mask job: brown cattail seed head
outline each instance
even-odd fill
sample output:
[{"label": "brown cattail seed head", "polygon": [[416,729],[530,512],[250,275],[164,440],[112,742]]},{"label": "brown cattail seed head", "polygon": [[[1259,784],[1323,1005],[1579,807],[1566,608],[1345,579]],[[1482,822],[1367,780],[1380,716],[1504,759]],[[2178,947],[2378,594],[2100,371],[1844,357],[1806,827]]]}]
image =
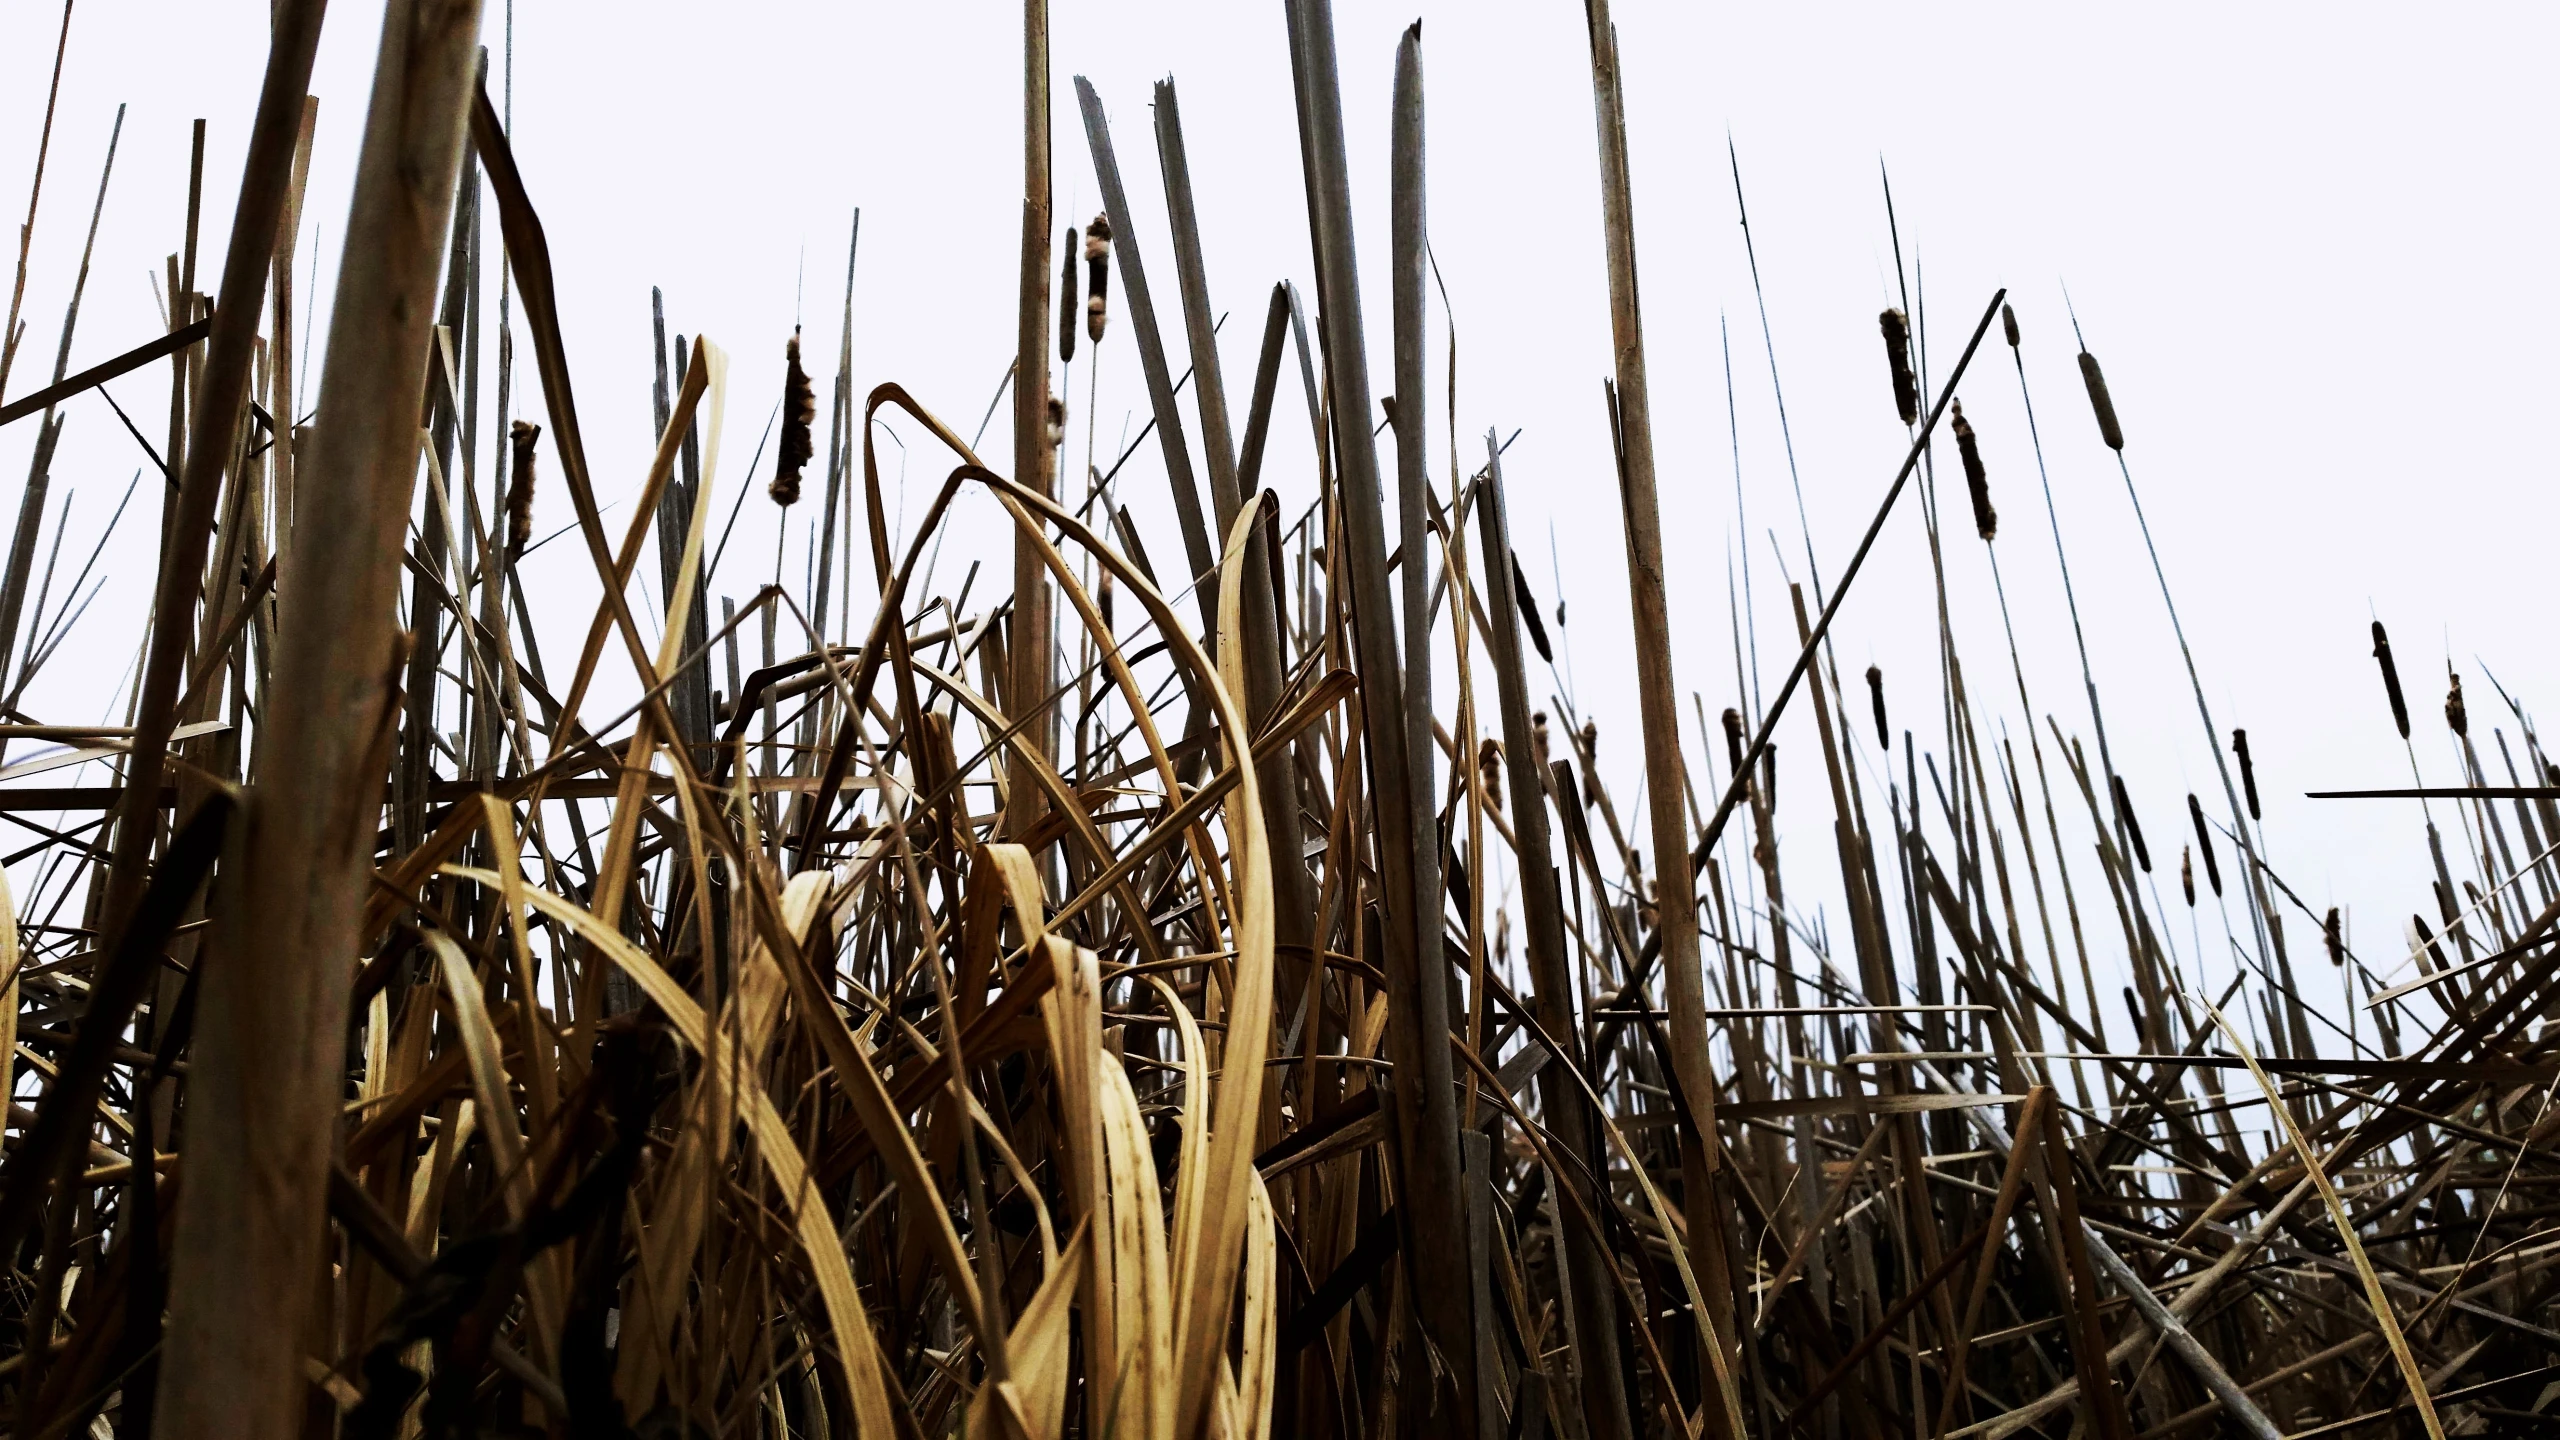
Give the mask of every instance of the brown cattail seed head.
[{"label": "brown cattail seed head", "polygon": [[1721,715],[1722,727],[1727,741],[1729,772],[1739,777],[1743,769],[1744,755],[1743,719],[1737,708],[1727,707]]},{"label": "brown cattail seed head", "polygon": [[2343,966],[2346,959],[2346,950],[2343,931],[2342,913],[2339,907],[2332,906],[2327,913],[2323,928],[2325,945],[2333,966]]},{"label": "brown cattail seed head", "polygon": [[2020,346],[2020,334],[2013,308],[2004,302],[2002,306],[2002,322],[2005,341],[2014,350]]},{"label": "brown cattail seed head", "polygon": [[1986,471],[1980,455],[1976,433],[1965,418],[1959,401],[1953,407],[1953,432],[1956,438],[1978,534],[1987,543],[1995,538],[1997,517],[1988,492]]},{"label": "brown cattail seed head", "polygon": [[2124,447],[2124,440],[2106,383],[2098,362],[2092,354],[2084,351],[2078,355],[2078,362],[2103,442],[2112,450],[2121,451]]},{"label": "brown cattail seed head", "polygon": [[1580,746],[1584,762],[1588,765],[1596,765],[1597,733],[1596,720],[1586,720],[1580,731]]},{"label": "brown cattail seed head", "polygon": [[1063,256],[1059,308],[1059,356],[1062,364],[1073,361],[1076,346],[1076,315],[1079,308],[1076,266],[1076,232],[1070,224],[1062,252]]},{"label": "brown cattail seed head", "polygon": [[2214,849],[2200,803],[2191,791],[2187,797],[2187,804],[2195,834],[2197,847],[2202,853],[2211,890],[2218,897],[2222,895],[2223,889]]},{"label": "brown cattail seed head", "polygon": [[2250,817],[2253,821],[2262,819],[2251,754],[2245,729],[2235,729],[2232,734],[2232,747],[2240,765],[2246,802]]},{"label": "brown cattail seed head", "polygon": [[2193,858],[2191,849],[2182,846],[2180,874],[2181,886],[2186,904],[2191,908],[2195,906],[2197,900],[2193,872]]},{"label": "brown cattail seed head", "polygon": [[1871,664],[1866,671],[1866,679],[1871,698],[1874,722],[1880,746],[1889,752],[1891,747],[1884,694],[1882,671],[1879,666]]},{"label": "brown cattail seed head", "polygon": [[2110,775],[2110,784],[2118,815],[2124,824],[2137,860],[2143,872],[2147,874],[2153,870],[2144,837],[2120,775]]},{"label": "brown cattail seed head", "polygon": [[540,425],[517,419],[510,428],[511,459],[507,501],[509,527],[508,546],[511,555],[521,555],[532,537],[536,444],[541,433]]},{"label": "brown cattail seed head", "polygon": [[1063,443],[1066,417],[1063,401],[1053,394],[1046,402],[1045,438],[1049,447],[1055,449]]},{"label": "brown cattail seed head", "polygon": [[1108,317],[1109,265],[1111,229],[1107,214],[1097,214],[1085,229],[1084,254],[1087,265],[1086,325],[1088,338],[1098,345],[1103,337]]},{"label": "brown cattail seed head", "polygon": [[1500,783],[1501,751],[1496,741],[1489,736],[1481,741],[1478,760],[1482,786],[1489,802],[1497,812],[1504,808]]},{"label": "brown cattail seed head", "polygon": [[2396,727],[2401,738],[2407,740],[2411,733],[2407,707],[2385,629],[2382,623],[2377,620],[2370,626],[2374,643],[2373,654],[2379,664]]},{"label": "brown cattail seed head", "polygon": [[1101,573],[1096,596],[1098,610],[1106,631],[1112,630],[1115,590],[1111,571],[1105,567]]},{"label": "brown cattail seed head", "polygon": [[1908,426],[1917,422],[1919,403],[1910,345],[1910,332],[1907,318],[1901,310],[1888,308],[1880,314],[1880,326],[1887,352],[1895,403],[1902,422]]},{"label": "brown cattail seed head", "polygon": [[2445,715],[2449,728],[2459,737],[2467,737],[2467,714],[2459,674],[2448,670],[2449,689],[2445,705]]},{"label": "brown cattail seed head", "polygon": [[769,494],[777,504],[787,507],[799,500],[803,469],[814,453],[811,429],[817,411],[811,379],[801,365],[800,331],[796,328],[786,347],[786,375],[782,402],[783,422],[775,477],[769,485]]}]

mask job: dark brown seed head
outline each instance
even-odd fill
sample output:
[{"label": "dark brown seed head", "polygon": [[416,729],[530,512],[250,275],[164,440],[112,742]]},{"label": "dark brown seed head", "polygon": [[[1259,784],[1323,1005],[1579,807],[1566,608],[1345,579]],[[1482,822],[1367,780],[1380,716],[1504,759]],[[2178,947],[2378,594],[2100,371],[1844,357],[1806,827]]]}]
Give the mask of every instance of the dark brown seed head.
[{"label": "dark brown seed head", "polygon": [[1901,310],[1889,308],[1880,314],[1880,326],[1887,352],[1895,403],[1902,422],[1907,425],[1916,423],[1920,409],[1910,346],[1910,333],[1907,318]]},{"label": "dark brown seed head", "polygon": [[1587,765],[1596,766],[1597,736],[1596,720],[1586,720],[1580,732],[1580,746],[1584,761]]},{"label": "dark brown seed head", "polygon": [[1729,772],[1737,776],[1742,772],[1744,760],[1744,741],[1742,717],[1738,709],[1728,707],[1723,712],[1721,719],[1728,747]]},{"label": "dark brown seed head", "polygon": [[1880,746],[1889,752],[1891,748],[1882,674],[1879,666],[1871,664],[1866,671],[1866,681],[1870,691],[1874,721]]},{"label": "dark brown seed head", "polygon": [[2112,450],[2121,451],[2124,447],[2123,435],[2099,363],[2092,354],[2084,351],[2078,355],[2078,361],[2103,442]]},{"label": "dark brown seed head", "polygon": [[511,461],[508,484],[507,509],[509,523],[508,546],[511,555],[521,555],[532,538],[536,445],[542,430],[538,424],[518,419],[510,428]]},{"label": "dark brown seed head", "polygon": [[2254,770],[2246,732],[2242,729],[2234,729],[2232,736],[2232,747],[2240,765],[2246,802],[2250,817],[2253,821],[2261,819],[2259,798],[2254,776]]},{"label": "dark brown seed head", "polygon": [[1988,492],[1986,471],[1979,452],[1977,434],[1966,419],[1959,402],[1952,407],[1953,425],[1978,534],[1987,543],[1995,538],[1997,517]]},{"label": "dark brown seed head", "polygon": [[2449,689],[2445,705],[2445,714],[2449,728],[2459,737],[2467,737],[2467,714],[2459,674],[2448,670]]},{"label": "dark brown seed head", "polygon": [[1098,213],[1085,229],[1084,254],[1087,264],[1086,326],[1088,338],[1098,344],[1103,337],[1108,317],[1109,263],[1111,228],[1107,215]]},{"label": "dark brown seed head", "polygon": [[2013,308],[2004,302],[2002,309],[2002,320],[2004,336],[2008,345],[2014,350],[2020,345],[2020,334]]},{"label": "dark brown seed head", "polygon": [[1077,332],[1076,318],[1079,308],[1076,263],[1076,231],[1071,225],[1067,230],[1063,254],[1059,307],[1059,357],[1062,364],[1072,361],[1075,355]]},{"label": "dark brown seed head", "polygon": [[2196,846],[2202,852],[2211,890],[2218,898],[2223,892],[2215,852],[2200,803],[2191,791],[2187,797],[2187,803],[2196,838]]},{"label": "dark brown seed head", "polygon": [[2401,738],[2407,740],[2411,733],[2407,707],[2385,629],[2382,623],[2376,619],[2370,626],[2374,643],[2373,654],[2379,664],[2396,727]]},{"label": "dark brown seed head", "polygon": [[2324,939],[2328,955],[2334,966],[2343,966],[2346,959],[2346,950],[2343,932],[2342,912],[2339,907],[2333,906],[2328,911],[2323,925]]},{"label": "dark brown seed head", "polygon": [[786,348],[786,373],[782,404],[782,433],[778,449],[777,469],[768,491],[775,503],[787,507],[799,500],[803,469],[814,453],[811,429],[817,409],[812,383],[801,362],[800,333],[797,326]]},{"label": "dark brown seed head", "polygon": [[1499,812],[1503,807],[1501,784],[1501,751],[1496,741],[1489,736],[1481,741],[1478,759],[1482,785],[1489,802]]},{"label": "dark brown seed head", "polygon": [[2137,860],[2143,872],[2147,874],[2153,870],[2146,843],[2123,781],[2120,775],[2110,775],[2110,783],[2118,815],[2124,824]]},{"label": "dark brown seed head", "polygon": [[2193,858],[2191,848],[2182,846],[2180,877],[2185,903],[2191,908],[2195,906],[2197,898],[2193,872]]}]

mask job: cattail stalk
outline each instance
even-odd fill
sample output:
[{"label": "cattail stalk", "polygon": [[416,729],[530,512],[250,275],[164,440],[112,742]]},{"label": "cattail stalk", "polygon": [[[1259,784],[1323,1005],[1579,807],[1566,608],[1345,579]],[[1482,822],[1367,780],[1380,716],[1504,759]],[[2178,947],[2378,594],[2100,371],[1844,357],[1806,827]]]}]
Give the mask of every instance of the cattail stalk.
[{"label": "cattail stalk", "polygon": [[2373,656],[2378,662],[2394,721],[2400,736],[2404,741],[2410,738],[2411,732],[2407,706],[2385,628],[2378,619],[2371,623],[2371,632],[2374,643]]},{"label": "cattail stalk", "polygon": [[1977,436],[1958,402],[1951,407],[1953,433],[1956,438],[1978,535],[1986,542],[1993,541],[1997,528],[1997,516],[1989,495],[1986,470],[1980,455]]},{"label": "cattail stalk", "polygon": [[2095,357],[2084,349],[2077,357],[2079,366],[2103,443],[2112,450],[2120,452],[2124,449],[2124,439],[2104,376]]},{"label": "cattail stalk", "polygon": [[802,363],[800,330],[796,327],[786,347],[786,367],[782,403],[782,430],[777,449],[777,468],[767,490],[775,503],[786,508],[796,503],[800,497],[804,468],[815,452],[812,431],[816,410],[813,384]]},{"label": "cattail stalk", "polygon": [[1916,424],[1919,413],[1919,399],[1911,347],[1909,322],[1903,310],[1888,307],[1878,318],[1887,355],[1894,398],[1898,415],[1906,426]]}]

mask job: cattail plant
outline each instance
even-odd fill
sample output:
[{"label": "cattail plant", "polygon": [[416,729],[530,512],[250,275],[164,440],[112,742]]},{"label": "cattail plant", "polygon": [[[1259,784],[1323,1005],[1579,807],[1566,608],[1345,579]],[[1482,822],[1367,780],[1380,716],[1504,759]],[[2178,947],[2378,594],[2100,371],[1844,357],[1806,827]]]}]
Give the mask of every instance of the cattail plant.
[{"label": "cattail plant", "polygon": [[2111,450],[2121,452],[2124,447],[2124,439],[2104,376],[2094,355],[2084,350],[2077,357],[2084,383],[2103,442]]},{"label": "cattail plant", "polygon": [[1997,516],[1990,499],[1985,468],[1980,455],[1977,435],[1964,415],[1961,402],[1952,405],[1952,429],[1956,438],[1978,535],[1987,543],[1994,539],[1997,527]]},{"label": "cattail plant", "polygon": [[1087,337],[1097,345],[1103,338],[1108,317],[1111,228],[1107,214],[1098,213],[1085,229],[1083,251],[1087,266],[1086,300],[1085,304]]},{"label": "cattail plant", "polygon": [[2240,767],[2247,810],[2251,820],[2256,821],[2262,818],[2251,753],[2245,729],[2235,728],[2232,733],[2232,748]]},{"label": "cattail plant", "polygon": [[1046,402],[1044,431],[1047,445],[1054,451],[1063,443],[1066,418],[1064,402],[1054,394]]},{"label": "cattail plant", "polygon": [[2001,307],[2001,317],[2004,337],[2009,347],[2015,350],[2020,347],[2020,333],[2013,307],[2008,303],[2004,302]]},{"label": "cattail plant", "polygon": [[1065,244],[1061,248],[1062,262],[1059,308],[1059,357],[1062,364],[1072,362],[1075,354],[1078,328],[1076,321],[1080,308],[1076,264],[1076,230],[1070,225],[1067,230]]},{"label": "cattail plant", "polygon": [[1871,664],[1864,673],[1870,695],[1873,718],[1880,747],[1890,752],[1891,744],[1884,691],[1883,676],[1879,665]]},{"label": "cattail plant", "polygon": [[1501,784],[1501,751],[1497,741],[1488,735],[1481,742],[1478,755],[1479,774],[1484,793],[1492,807],[1498,812],[1503,808],[1503,788]]},{"label": "cattail plant", "polygon": [[2328,956],[2335,967],[2344,967],[2347,956],[2341,907],[2333,906],[2328,909],[2323,926],[2323,936]]},{"label": "cattail plant", "polygon": [[2374,644],[2373,655],[2378,662],[2392,714],[2400,737],[2405,741],[2411,734],[2407,706],[2385,628],[2378,619],[2370,624]]},{"label": "cattail plant", "polygon": [[1911,350],[1909,324],[1904,312],[1897,308],[1888,308],[1880,314],[1880,327],[1887,355],[1897,413],[1906,426],[1916,424],[1919,413],[1919,400]]},{"label": "cattail plant", "polygon": [[814,454],[812,428],[817,410],[812,382],[802,365],[800,331],[797,326],[786,347],[786,371],[782,403],[782,425],[776,473],[768,488],[773,501],[786,508],[799,500],[804,467]]},{"label": "cattail plant", "polygon": [[2191,909],[2197,904],[2197,894],[2194,882],[2193,851],[2191,846],[2182,845],[2180,872],[2180,881],[2185,902]]},{"label": "cattail plant", "polygon": [[2187,796],[2187,805],[2196,839],[2196,847],[2202,854],[2211,891],[2218,898],[2224,893],[2213,846],[2205,817],[2197,796],[2191,792]]},{"label": "cattail plant", "polygon": [[1743,718],[1737,708],[1728,707],[1721,713],[1722,728],[1728,745],[1729,773],[1738,777],[1742,773],[1745,759]]},{"label": "cattail plant", "polygon": [[1543,710],[1533,712],[1531,726],[1531,744],[1532,758],[1540,776],[1544,776],[1550,763],[1549,748],[1549,722],[1547,713]]},{"label": "cattail plant", "polygon": [[508,544],[510,556],[521,556],[532,537],[536,447],[542,429],[538,424],[519,419],[512,423],[509,436],[511,459],[507,490]]},{"label": "cattail plant", "polygon": [[2448,691],[2444,707],[2444,712],[2449,729],[2458,737],[2467,737],[2467,713],[2459,674],[2448,668]]},{"label": "cattail plant", "polygon": [[2144,836],[2132,806],[2121,775],[2110,775],[2109,780],[2117,812],[2124,824],[2136,859],[2145,874],[2151,873],[2152,866]]}]

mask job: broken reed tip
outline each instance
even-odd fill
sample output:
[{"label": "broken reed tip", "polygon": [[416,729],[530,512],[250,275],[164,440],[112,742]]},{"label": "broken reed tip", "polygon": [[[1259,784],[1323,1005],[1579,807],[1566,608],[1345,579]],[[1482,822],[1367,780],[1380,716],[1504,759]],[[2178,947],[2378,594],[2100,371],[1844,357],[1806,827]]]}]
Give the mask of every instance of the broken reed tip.
[{"label": "broken reed tip", "polygon": [[1911,351],[1909,324],[1904,312],[1896,308],[1888,308],[1880,314],[1879,323],[1887,353],[1895,402],[1900,419],[1907,426],[1917,423],[1919,409],[1918,395]]},{"label": "broken reed tip", "polygon": [[510,464],[506,507],[508,519],[508,549],[511,556],[520,556],[532,538],[536,445],[541,433],[541,425],[519,419],[510,426]]},{"label": "broken reed tip", "polygon": [[1077,336],[1076,316],[1080,308],[1076,273],[1076,231],[1071,224],[1067,229],[1063,254],[1059,309],[1059,357],[1062,364],[1073,362]]},{"label": "broken reed tip", "polygon": [[800,329],[796,327],[786,347],[786,372],[782,404],[783,422],[776,473],[768,492],[776,503],[787,508],[799,499],[803,469],[814,453],[811,429],[816,411],[813,385],[801,362]]},{"label": "broken reed tip", "polygon": [[1878,665],[1872,664],[1866,669],[1866,681],[1870,692],[1873,714],[1879,745],[1889,753],[1891,746],[1884,693],[1882,672]]},{"label": "broken reed tip", "polygon": [[2375,648],[2372,653],[2380,668],[2392,714],[2400,737],[2405,741],[2411,734],[2407,707],[2385,627],[2378,619],[2370,625]]},{"label": "broken reed tip", "polygon": [[2112,450],[2120,452],[2124,449],[2124,439],[2104,376],[2095,357],[2084,349],[2078,356],[2078,362],[2103,442]]},{"label": "broken reed tip", "polygon": [[1097,345],[1103,338],[1108,318],[1108,292],[1111,227],[1106,213],[1098,213],[1084,231],[1084,255],[1087,265],[1087,298],[1085,304],[1087,337]]},{"label": "broken reed tip", "polygon": [[2245,729],[2235,729],[2232,733],[2232,747],[2240,765],[2248,813],[2253,822],[2262,819],[2251,754]]},{"label": "broken reed tip", "polygon": [[2449,668],[2448,673],[2449,688],[2444,708],[2448,726],[2457,737],[2467,737],[2467,713],[2459,675]]},{"label": "broken reed tip", "polygon": [[1963,414],[1961,402],[1952,406],[1953,426],[1977,531],[1982,540],[1989,542],[1996,538],[1997,516],[1988,492],[1986,469],[1980,455],[1977,435]]}]

